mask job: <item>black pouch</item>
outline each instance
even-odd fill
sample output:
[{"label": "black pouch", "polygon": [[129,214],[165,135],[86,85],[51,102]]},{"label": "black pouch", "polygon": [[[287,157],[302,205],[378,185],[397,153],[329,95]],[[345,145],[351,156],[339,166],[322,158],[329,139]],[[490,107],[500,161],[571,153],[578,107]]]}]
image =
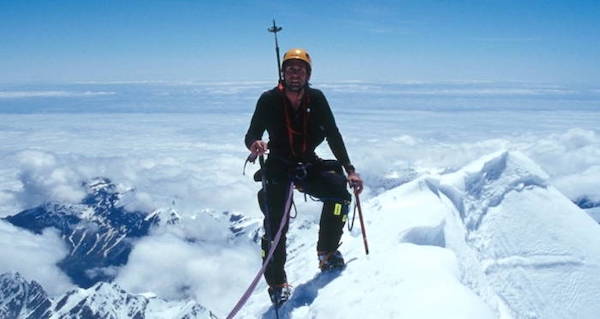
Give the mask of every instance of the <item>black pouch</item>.
[{"label": "black pouch", "polygon": [[254,181],[259,182],[263,181],[262,180],[262,169],[263,168],[259,169],[254,173],[253,177]]},{"label": "black pouch", "polygon": [[346,185],[347,181],[346,175],[344,173],[342,165],[336,160],[320,160],[318,166],[318,174],[330,181],[332,183],[340,185]]},{"label": "black pouch", "polygon": [[323,172],[329,172],[333,173],[340,174],[345,177],[342,165],[336,160],[333,160],[329,159],[325,160],[321,159],[319,162],[320,167]]}]

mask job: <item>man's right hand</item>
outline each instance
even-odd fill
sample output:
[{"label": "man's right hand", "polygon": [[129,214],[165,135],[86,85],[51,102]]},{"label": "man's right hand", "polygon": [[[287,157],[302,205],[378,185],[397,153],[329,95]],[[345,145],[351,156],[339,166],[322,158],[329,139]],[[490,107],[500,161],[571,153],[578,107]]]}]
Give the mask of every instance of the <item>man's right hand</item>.
[{"label": "man's right hand", "polygon": [[268,147],[267,143],[261,140],[256,140],[251,144],[250,149],[251,153],[258,156],[262,155],[267,151]]}]

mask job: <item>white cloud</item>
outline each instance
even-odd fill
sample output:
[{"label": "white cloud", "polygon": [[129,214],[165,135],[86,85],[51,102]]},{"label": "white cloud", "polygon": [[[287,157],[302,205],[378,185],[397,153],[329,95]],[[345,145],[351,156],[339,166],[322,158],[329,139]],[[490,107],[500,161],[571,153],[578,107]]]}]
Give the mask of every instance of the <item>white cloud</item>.
[{"label": "white cloud", "polygon": [[[175,207],[184,215],[206,208],[220,210],[237,210],[258,212],[255,196],[258,186],[247,176],[241,176],[242,159],[229,155],[210,155],[212,151],[227,153],[237,151],[229,145],[199,143],[189,146],[196,150],[202,150],[197,159],[178,158],[171,156],[144,157],[141,153],[139,157],[133,156],[92,157],[70,154],[62,154],[38,150],[25,150],[7,158],[8,162],[14,164],[20,187],[3,190],[0,202],[9,207],[24,209],[34,207],[46,201],[63,201],[73,203],[79,203],[85,196],[84,182],[96,177],[107,177],[119,187],[119,191],[124,195],[120,203],[127,209],[150,212],[158,208]],[[248,174],[252,174],[257,167],[248,167]],[[2,214],[7,215],[17,214],[18,210]]]},{"label": "white cloud", "polygon": [[0,193],[0,217],[4,217],[13,214],[20,209],[18,205],[16,197],[14,192],[10,190],[2,190]]},{"label": "white cloud", "polygon": [[53,154],[48,152],[36,151],[22,151],[17,156],[17,160],[20,166],[19,178],[22,184],[23,188],[18,194],[18,198],[24,207],[30,207],[38,205],[49,200],[64,201],[74,203],[78,203],[86,195],[81,186],[83,180],[81,174]]},{"label": "white cloud", "polygon": [[600,193],[599,189],[600,185],[600,165],[590,167],[585,171],[563,176],[556,176],[552,183],[563,193],[572,200],[577,200],[586,197],[590,200],[596,202],[600,202]]},{"label": "white cloud", "polygon": [[520,96],[543,96],[566,95],[576,93],[575,91],[556,89],[520,88],[503,88],[499,87],[495,88],[432,88],[428,87],[420,88],[409,87],[405,88],[378,88],[367,85],[349,85],[339,86],[330,87],[331,91],[339,93],[355,93],[359,91],[366,93],[375,95],[379,94],[394,95],[419,96],[449,96],[468,97],[491,96],[507,96],[511,97]]},{"label": "white cloud", "polygon": [[600,137],[595,131],[576,128],[561,134],[552,134],[531,144],[526,147],[526,151],[530,157],[540,164],[551,176],[551,182],[560,190],[572,200],[578,199],[579,197],[586,196],[594,200],[600,200]]},{"label": "white cloud", "polygon": [[227,235],[230,231],[204,213],[193,219],[184,219],[181,224],[165,228],[150,236],[139,241],[130,255],[128,264],[121,269],[120,274],[116,279],[117,283],[126,289],[137,293],[152,292],[163,298],[170,299],[194,298],[200,303],[217,312],[226,313],[237,300],[260,267],[260,261],[257,247],[241,241],[228,244]]},{"label": "white cloud", "polygon": [[64,97],[89,97],[98,96],[115,95],[117,92],[97,91],[53,91],[47,90],[49,91],[0,91],[0,99],[9,99],[32,98],[41,98]]},{"label": "white cloud", "polygon": [[0,260],[0,273],[9,272],[19,272],[29,280],[34,280],[41,284],[48,293],[52,296],[58,295],[73,287],[69,279],[55,264],[61,260],[69,253],[58,233],[50,229],[44,231],[42,235],[36,235],[28,231],[20,229],[4,221],[0,221],[0,253],[2,257]]},{"label": "white cloud", "polygon": [[[550,182],[571,199],[574,200],[582,196],[592,198],[600,198],[600,136],[593,130],[574,128],[563,132],[545,135],[531,134],[521,134],[499,138],[483,138],[477,141],[451,142],[440,139],[426,139],[406,134],[394,137],[390,136],[369,142],[370,145],[376,145],[379,151],[374,152],[369,148],[356,147],[354,141],[349,148],[353,150],[352,157],[360,173],[366,178],[368,188],[380,191],[396,185],[391,179],[404,182],[423,174],[451,172],[462,167],[467,163],[486,154],[505,149],[523,151],[546,171],[550,176]],[[364,138],[359,138],[358,143],[364,143]]]},{"label": "white cloud", "polygon": [[473,40],[484,42],[498,42],[502,43],[513,42],[530,42],[539,41],[540,39],[541,38],[529,37],[484,37],[480,38],[473,38]]},{"label": "white cloud", "polygon": [[500,96],[507,97],[546,97],[575,95],[585,92],[578,89],[563,87],[555,85],[542,85],[526,83],[514,83],[510,84],[499,82],[465,81],[433,82],[403,82],[377,83],[356,81],[358,82],[345,82],[323,83],[318,85],[319,88],[335,93],[343,93],[355,96],[362,94],[366,94],[370,96],[379,96],[383,95],[392,96],[397,95],[401,96],[416,97],[422,96],[426,98],[439,96],[474,97]]},{"label": "white cloud", "polygon": [[579,128],[574,128],[559,136],[558,140],[566,149],[570,151],[586,147],[587,146],[600,145],[600,137],[594,131],[581,129]]},{"label": "white cloud", "polygon": [[579,129],[571,129],[564,133],[560,134],[552,134],[536,141],[526,146],[527,151],[530,156],[539,163],[546,168],[549,173],[554,176],[569,175],[583,172],[594,166],[600,166],[600,137],[594,131]]}]

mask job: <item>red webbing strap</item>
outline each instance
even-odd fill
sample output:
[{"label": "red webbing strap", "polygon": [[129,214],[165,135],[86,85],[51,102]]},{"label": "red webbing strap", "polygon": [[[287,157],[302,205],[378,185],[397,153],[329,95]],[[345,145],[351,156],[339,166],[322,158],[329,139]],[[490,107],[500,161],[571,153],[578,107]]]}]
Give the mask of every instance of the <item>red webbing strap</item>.
[{"label": "red webbing strap", "polygon": [[308,95],[308,91],[305,91],[302,100],[300,108],[304,108],[303,112],[303,132],[301,133],[293,129],[290,115],[288,109],[291,108],[287,99],[285,95],[285,91],[282,91],[282,98],[284,110],[284,114],[288,136],[288,140],[290,145],[290,150],[293,157],[298,157],[295,151],[294,135],[298,135],[303,137],[301,155],[305,155],[304,154],[308,148],[307,144],[308,138],[308,119],[310,111],[308,110],[308,106],[310,102],[310,98]]},{"label": "red webbing strap", "polygon": [[290,146],[290,150],[293,156],[296,157],[295,150],[294,138],[294,134],[299,135],[301,134],[292,128],[292,125],[288,109],[290,108],[289,104],[285,95],[282,96],[284,111],[284,115],[286,123],[287,132],[289,144]]},{"label": "red webbing strap", "polygon": [[231,311],[226,318],[229,319],[233,318],[241,309],[247,301],[256,287],[260,279],[266,270],[266,268],[269,263],[280,240],[283,232],[283,230],[288,221],[289,214],[291,206],[291,200],[293,193],[293,182],[290,181],[290,185],[288,191],[288,196],[286,202],[284,206],[284,213],[282,217],[278,231],[274,238],[266,258],[262,266],[262,267],[240,299]]}]

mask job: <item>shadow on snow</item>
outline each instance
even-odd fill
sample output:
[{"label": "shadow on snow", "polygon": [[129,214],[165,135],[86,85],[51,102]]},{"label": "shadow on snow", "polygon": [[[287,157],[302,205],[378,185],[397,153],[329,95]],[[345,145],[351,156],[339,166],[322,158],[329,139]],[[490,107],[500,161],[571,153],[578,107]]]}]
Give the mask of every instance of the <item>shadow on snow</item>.
[{"label": "shadow on snow", "polygon": [[[344,269],[332,271],[322,272],[315,275],[313,279],[296,287],[293,292],[289,300],[279,308],[278,313],[280,319],[287,319],[294,310],[301,307],[311,305],[317,297],[319,290],[341,275]],[[272,319],[277,318],[277,314],[275,312],[275,307],[271,306],[262,316],[263,319]],[[346,265],[355,259],[355,258],[348,261]]]}]

